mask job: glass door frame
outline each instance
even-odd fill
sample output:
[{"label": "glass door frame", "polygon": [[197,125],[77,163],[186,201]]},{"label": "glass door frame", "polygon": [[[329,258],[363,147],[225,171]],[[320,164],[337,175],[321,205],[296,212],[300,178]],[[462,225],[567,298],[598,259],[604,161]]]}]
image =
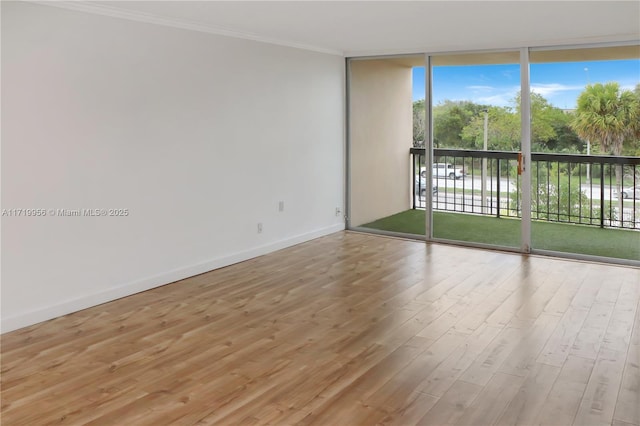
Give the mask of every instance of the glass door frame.
[{"label": "glass door frame", "polygon": [[[456,54],[456,56],[511,52],[519,52],[521,104],[521,126],[520,149],[522,156],[521,170],[522,184],[522,193],[521,204],[529,207],[531,200],[531,171],[529,167],[531,163],[530,106],[529,51],[528,47],[516,49],[501,49],[463,52],[425,54],[425,121],[427,125],[425,129],[425,143],[425,159],[427,178],[427,182],[432,182],[433,176],[432,169],[434,150],[432,113],[433,103],[432,95],[433,73],[433,57]],[[520,247],[513,247],[444,239],[435,237],[433,231],[433,203],[431,198],[427,196],[425,207],[426,211],[425,218],[425,236],[427,241],[447,243],[481,248],[494,249],[524,253],[531,253],[531,209],[522,209],[520,233]]]},{"label": "glass door frame", "polygon": [[[588,49],[627,46],[638,46],[638,40],[624,41],[546,46],[533,46],[514,48],[424,53],[425,79],[425,158],[427,182],[432,182],[432,167],[427,166],[433,163],[434,154],[432,111],[432,65],[434,57],[446,55],[459,55],[504,52],[519,52],[521,104],[521,142],[520,151],[522,155],[521,192],[521,205],[531,207],[532,191],[532,172],[530,168],[532,158],[531,143],[530,52],[572,49]],[[350,184],[350,164],[353,159],[350,147],[349,95],[350,87],[350,61],[377,58],[382,59],[413,54],[402,55],[378,55],[371,57],[362,57],[346,58],[345,93],[346,125],[346,149],[345,153],[346,173],[345,205],[346,209],[346,229],[351,230],[404,238],[488,249],[495,249],[525,254],[535,254],[590,261],[627,265],[638,267],[640,263],[623,259],[587,255],[576,253],[551,251],[532,247],[531,239],[532,213],[530,208],[521,208],[520,247],[511,247],[436,238],[433,235],[433,200],[429,197],[425,197],[425,235],[406,234],[388,231],[382,231],[360,227],[354,227],[349,223],[350,209],[350,194],[352,190]]]}]

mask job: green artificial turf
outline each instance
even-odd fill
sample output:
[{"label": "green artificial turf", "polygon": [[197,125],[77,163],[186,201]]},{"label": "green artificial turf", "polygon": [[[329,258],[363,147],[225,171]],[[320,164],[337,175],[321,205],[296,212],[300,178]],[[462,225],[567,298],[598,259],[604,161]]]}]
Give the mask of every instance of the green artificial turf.
[{"label": "green artificial turf", "polygon": [[[532,246],[536,249],[540,249],[634,260],[640,260],[640,230],[603,229],[593,226],[534,221],[532,225]],[[434,226],[434,237],[444,239],[473,242],[502,246],[517,247],[520,243],[520,219],[500,218],[456,213],[434,212],[433,222]],[[408,210],[364,225],[362,227],[412,234],[425,235],[425,210]]]}]

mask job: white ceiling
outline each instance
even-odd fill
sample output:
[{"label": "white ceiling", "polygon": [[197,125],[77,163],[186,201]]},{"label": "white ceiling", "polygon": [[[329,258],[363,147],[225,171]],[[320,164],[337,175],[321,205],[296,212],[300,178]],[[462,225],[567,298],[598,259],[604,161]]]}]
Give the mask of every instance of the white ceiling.
[{"label": "white ceiling", "polygon": [[618,41],[640,40],[640,1],[445,1],[294,1],[286,2],[264,1],[121,1],[83,2],[112,15],[202,30],[209,32],[296,46],[348,56],[426,52],[434,52]]}]

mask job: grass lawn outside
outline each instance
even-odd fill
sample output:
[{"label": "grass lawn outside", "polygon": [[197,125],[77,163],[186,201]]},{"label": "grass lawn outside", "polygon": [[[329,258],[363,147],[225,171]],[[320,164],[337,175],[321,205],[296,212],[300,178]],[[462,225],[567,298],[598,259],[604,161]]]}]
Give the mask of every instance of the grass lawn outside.
[{"label": "grass lawn outside", "polygon": [[[532,247],[538,249],[633,260],[640,261],[640,231],[607,228],[603,229],[598,227],[541,221],[532,221]],[[520,219],[508,218],[500,218],[469,214],[437,212],[433,214],[434,237],[443,239],[472,242],[511,247],[518,247],[520,243]],[[409,210],[363,225],[361,227],[420,235],[425,235],[425,210]]]}]

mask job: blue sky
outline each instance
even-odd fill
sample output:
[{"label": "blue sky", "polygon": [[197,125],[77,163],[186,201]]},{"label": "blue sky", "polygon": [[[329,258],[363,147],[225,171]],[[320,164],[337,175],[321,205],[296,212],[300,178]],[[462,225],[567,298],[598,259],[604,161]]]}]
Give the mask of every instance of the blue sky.
[{"label": "blue sky", "polygon": [[[640,59],[628,60],[550,63],[531,64],[530,71],[531,86],[533,91],[540,94],[556,107],[569,109],[574,108],[577,98],[588,82],[592,83],[616,81],[624,88],[633,89],[640,80]],[[440,66],[433,69],[433,100],[436,105],[446,99],[455,100],[470,100],[477,103],[501,106],[509,105],[519,90],[520,80],[519,64],[504,65]],[[424,99],[425,71],[423,67],[416,67],[413,71],[413,100]]]}]

